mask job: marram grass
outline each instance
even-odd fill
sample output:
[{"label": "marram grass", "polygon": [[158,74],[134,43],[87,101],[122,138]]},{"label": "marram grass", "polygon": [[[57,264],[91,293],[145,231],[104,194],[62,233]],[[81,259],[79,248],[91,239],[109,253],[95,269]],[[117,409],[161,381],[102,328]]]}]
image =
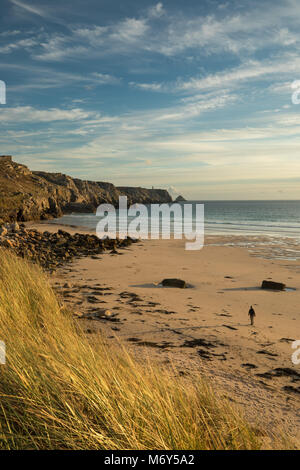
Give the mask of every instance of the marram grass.
[{"label": "marram grass", "polygon": [[[7,251],[0,250],[0,339],[6,342],[7,358],[6,365],[0,365],[0,449],[214,449],[259,449],[266,446],[266,441],[255,432],[226,401],[216,397],[208,385],[198,378],[193,385],[189,385],[148,363],[143,366],[136,363],[123,347],[108,347],[101,339],[91,344],[70,314],[60,307],[55,295],[41,269],[17,258]],[[268,447],[277,448],[288,445],[271,437],[268,441]]]}]

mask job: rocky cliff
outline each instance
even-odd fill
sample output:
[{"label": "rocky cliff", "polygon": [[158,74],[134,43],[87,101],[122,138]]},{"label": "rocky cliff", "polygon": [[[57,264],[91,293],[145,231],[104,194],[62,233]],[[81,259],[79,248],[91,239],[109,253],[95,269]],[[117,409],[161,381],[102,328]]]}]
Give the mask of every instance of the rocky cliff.
[{"label": "rocky cliff", "polygon": [[11,156],[0,156],[0,218],[5,221],[11,221],[18,220],[22,221],[47,219],[60,216],[65,213],[72,212],[93,212],[100,203],[110,203],[117,207],[119,195],[124,195],[128,196],[128,204],[139,203],[156,203],[171,202],[172,200],[169,194],[166,190],[125,187],[116,187],[111,183],[80,180],[60,173],[49,173],[29,170],[26,166],[14,162]]},{"label": "rocky cliff", "polygon": [[137,203],[141,203],[146,204],[155,203],[172,202],[172,198],[166,190],[158,189],[147,189],[139,187],[117,187],[117,189],[121,195],[124,195],[128,197],[128,201],[130,201],[130,204]]}]

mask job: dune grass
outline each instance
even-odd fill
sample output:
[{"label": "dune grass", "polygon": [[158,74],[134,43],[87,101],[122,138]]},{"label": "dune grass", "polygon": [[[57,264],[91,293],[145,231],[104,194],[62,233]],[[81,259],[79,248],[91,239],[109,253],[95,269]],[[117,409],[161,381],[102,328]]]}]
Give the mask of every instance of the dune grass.
[{"label": "dune grass", "polygon": [[[207,384],[198,378],[193,385],[189,385],[148,363],[143,366],[136,363],[123,347],[108,347],[101,339],[92,345],[69,313],[60,306],[46,276],[39,267],[31,265],[4,250],[0,250],[0,339],[6,342],[7,356],[6,365],[0,365],[0,449],[213,449],[260,449],[265,444],[257,434],[226,401],[218,399]],[[279,443],[271,439],[270,446],[281,447]]]}]

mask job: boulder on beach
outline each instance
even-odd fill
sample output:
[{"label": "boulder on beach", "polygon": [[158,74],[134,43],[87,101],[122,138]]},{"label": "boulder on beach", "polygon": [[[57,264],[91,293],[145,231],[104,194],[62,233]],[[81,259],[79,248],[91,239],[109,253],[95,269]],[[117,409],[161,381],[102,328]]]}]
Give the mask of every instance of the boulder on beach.
[{"label": "boulder on beach", "polygon": [[173,278],[171,279],[164,279],[161,284],[162,284],[163,287],[171,287],[180,288],[184,288],[186,287],[186,283],[185,281],[180,279]]},{"label": "boulder on beach", "polygon": [[284,283],[276,282],[268,280],[263,280],[261,287],[263,289],[276,290],[281,291],[285,290],[286,286]]}]

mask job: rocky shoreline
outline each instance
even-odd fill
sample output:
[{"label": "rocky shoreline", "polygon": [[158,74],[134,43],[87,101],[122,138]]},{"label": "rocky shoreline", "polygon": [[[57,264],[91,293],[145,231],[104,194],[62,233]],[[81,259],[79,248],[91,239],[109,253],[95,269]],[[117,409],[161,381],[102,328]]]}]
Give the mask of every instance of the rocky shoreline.
[{"label": "rocky shoreline", "polygon": [[53,271],[65,263],[77,258],[88,256],[92,256],[96,257],[105,252],[109,252],[112,254],[121,254],[118,250],[129,246],[133,243],[137,241],[129,237],[123,240],[115,239],[108,239],[100,240],[96,235],[79,233],[71,234],[67,231],[61,230],[54,232],[45,231],[41,232],[35,229],[27,229],[24,224],[13,223],[0,226],[0,247],[7,248],[13,251],[18,256],[39,264],[46,270]]},{"label": "rocky shoreline", "polygon": [[129,205],[136,203],[148,204],[153,203],[168,203],[173,201],[167,190],[159,189],[150,189],[138,187],[117,187],[110,183],[98,181],[86,181],[71,177],[65,174],[36,171],[32,171],[24,165],[14,162],[11,156],[0,156],[0,218],[4,222],[43,220],[59,217],[64,214],[74,212],[95,212],[98,206],[103,203],[109,203],[117,208],[120,196],[127,196]]}]

